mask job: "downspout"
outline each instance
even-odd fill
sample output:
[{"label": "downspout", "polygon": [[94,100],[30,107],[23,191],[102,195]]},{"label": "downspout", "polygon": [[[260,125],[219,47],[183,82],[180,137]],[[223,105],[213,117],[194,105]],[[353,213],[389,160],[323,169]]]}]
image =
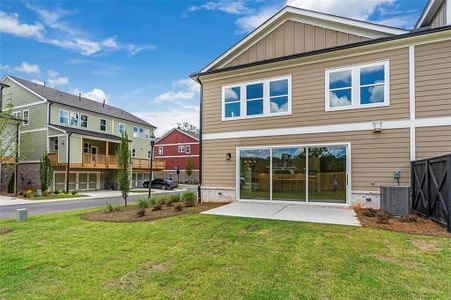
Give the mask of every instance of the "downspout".
[{"label": "downspout", "polygon": [[73,133],[69,133],[67,136],[67,150],[66,167],[66,195],[69,191],[69,182],[70,164],[70,138],[72,134]]},{"label": "downspout", "polygon": [[203,84],[198,75],[195,80],[200,84],[200,102],[199,129],[199,174],[198,195],[198,200],[199,204],[202,201],[201,196],[202,176],[202,158],[203,160],[202,151],[202,137],[203,109]]},{"label": "downspout", "polygon": [[47,122],[49,126],[51,123],[51,107],[53,103],[54,102],[49,102],[48,117],[48,119]]}]

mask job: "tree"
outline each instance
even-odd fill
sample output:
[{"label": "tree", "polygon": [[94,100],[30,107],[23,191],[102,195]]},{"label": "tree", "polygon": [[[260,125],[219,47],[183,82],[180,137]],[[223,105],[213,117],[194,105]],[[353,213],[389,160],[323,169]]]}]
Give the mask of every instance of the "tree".
[{"label": "tree", "polygon": [[182,123],[177,123],[177,126],[178,128],[187,132],[189,132],[196,135],[199,135],[199,131],[200,132],[198,127],[189,123],[190,122],[184,122]]},{"label": "tree", "polygon": [[190,157],[187,161],[185,168],[185,171],[186,173],[189,178],[190,184],[191,182],[191,176],[193,172],[193,168],[194,168],[193,162],[191,158]]},{"label": "tree", "polygon": [[125,206],[127,206],[127,200],[130,190],[130,179],[131,157],[129,148],[129,144],[127,132],[122,135],[120,144],[118,150],[118,161],[119,167],[118,171],[119,183],[119,187],[121,191],[121,194],[124,200]]},{"label": "tree", "polygon": [[13,117],[12,116],[12,110],[13,106],[10,102],[6,106],[5,110],[0,111],[0,164],[3,162],[11,162],[12,158],[16,156],[16,152],[19,153],[20,142],[17,146],[16,144],[16,133],[18,129],[17,127],[21,125],[21,121]]},{"label": "tree", "polygon": [[40,164],[40,176],[41,188],[42,192],[46,192],[48,189],[50,185],[52,178],[52,170],[50,160],[47,153],[44,153],[41,159]]}]

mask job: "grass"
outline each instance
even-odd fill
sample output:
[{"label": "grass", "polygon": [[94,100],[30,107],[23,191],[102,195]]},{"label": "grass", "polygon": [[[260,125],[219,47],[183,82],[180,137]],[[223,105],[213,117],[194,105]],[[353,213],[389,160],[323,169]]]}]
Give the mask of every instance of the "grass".
[{"label": "grass", "polygon": [[30,200],[50,200],[63,199],[76,198],[80,198],[87,197],[89,196],[78,194],[74,195],[70,194],[63,194],[59,193],[61,194],[54,194],[46,196],[34,197],[29,198],[25,198],[23,199]]},{"label": "grass", "polygon": [[127,223],[88,222],[80,219],[81,211],[31,217],[27,222],[17,223],[12,220],[0,220],[0,227],[11,227],[15,230],[0,236],[0,298],[11,299],[37,298],[78,299],[145,299],[179,298],[186,299],[319,299],[394,299],[449,299],[451,291],[451,239],[404,234],[376,229],[294,222],[190,214],[151,222]]}]

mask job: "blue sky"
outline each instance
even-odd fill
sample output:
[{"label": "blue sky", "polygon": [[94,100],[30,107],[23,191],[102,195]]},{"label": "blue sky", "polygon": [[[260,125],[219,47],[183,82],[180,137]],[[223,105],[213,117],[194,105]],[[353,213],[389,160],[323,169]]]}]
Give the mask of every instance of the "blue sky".
[{"label": "blue sky", "polygon": [[159,128],[157,133],[161,134],[179,122],[187,121],[197,125],[199,96],[198,87],[187,78],[189,74],[200,69],[287,3],[296,6],[406,28],[412,28],[427,0],[315,0],[199,1],[14,1],[2,0],[0,8],[0,72],[2,76],[8,74],[40,82],[45,81],[48,85],[73,93],[81,92],[86,96],[100,101],[105,97],[110,104],[121,107],[145,119]]}]

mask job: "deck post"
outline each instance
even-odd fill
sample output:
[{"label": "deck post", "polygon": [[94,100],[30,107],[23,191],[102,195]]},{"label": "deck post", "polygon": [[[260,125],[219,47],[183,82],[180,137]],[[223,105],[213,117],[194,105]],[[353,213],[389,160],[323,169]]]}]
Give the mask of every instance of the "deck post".
[{"label": "deck post", "polygon": [[110,167],[109,166],[109,143],[110,142],[106,141],[106,158],[105,160],[106,168]]}]

